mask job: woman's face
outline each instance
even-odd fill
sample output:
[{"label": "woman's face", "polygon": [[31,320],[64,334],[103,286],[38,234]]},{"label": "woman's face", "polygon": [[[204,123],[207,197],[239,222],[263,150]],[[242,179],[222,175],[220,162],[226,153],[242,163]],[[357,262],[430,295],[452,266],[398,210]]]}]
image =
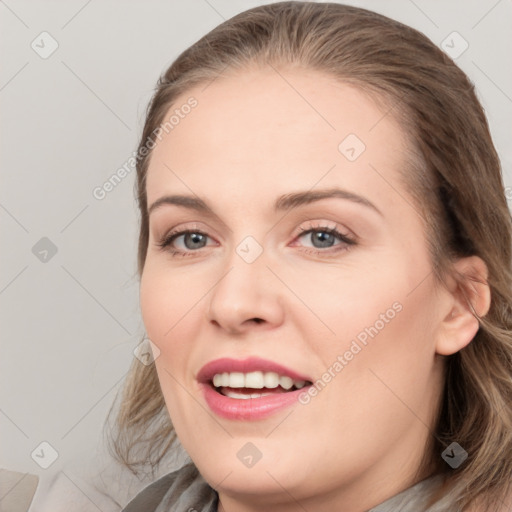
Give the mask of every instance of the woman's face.
[{"label": "woman's face", "polygon": [[[417,468],[427,442],[442,381],[442,365],[436,351],[437,327],[443,316],[443,293],[435,289],[422,221],[398,176],[404,170],[406,139],[398,123],[360,91],[317,72],[267,68],[224,76],[187,92],[176,101],[165,120],[193,96],[196,103],[155,146],[147,176],[147,196],[150,209],[149,244],[141,282],[140,301],[148,336],[161,352],[155,363],[167,407],[180,441],[209,484],[217,488],[227,511],[231,503],[246,501],[253,504],[297,502],[321,511],[321,501],[366,509],[403,488]],[[264,359],[243,366],[248,358]]]}]

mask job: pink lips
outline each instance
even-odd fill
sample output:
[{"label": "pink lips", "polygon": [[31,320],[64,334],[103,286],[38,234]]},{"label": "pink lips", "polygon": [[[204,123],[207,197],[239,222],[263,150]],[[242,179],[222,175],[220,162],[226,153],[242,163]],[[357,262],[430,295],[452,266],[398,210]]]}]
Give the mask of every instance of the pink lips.
[{"label": "pink lips", "polygon": [[[238,360],[227,358],[218,359],[204,365],[198,374],[197,379],[201,386],[205,400],[212,411],[222,417],[235,420],[255,420],[265,418],[280,410],[297,402],[299,394],[303,392],[307,387],[293,391],[277,392],[257,398],[239,399],[231,398],[216,391],[211,382],[215,374],[237,372],[247,373],[252,371],[275,372],[282,376],[288,376],[294,380],[312,381],[312,379],[271,361],[255,357],[251,357],[244,360]],[[263,393],[269,391],[264,389],[253,389],[253,393]]]}]

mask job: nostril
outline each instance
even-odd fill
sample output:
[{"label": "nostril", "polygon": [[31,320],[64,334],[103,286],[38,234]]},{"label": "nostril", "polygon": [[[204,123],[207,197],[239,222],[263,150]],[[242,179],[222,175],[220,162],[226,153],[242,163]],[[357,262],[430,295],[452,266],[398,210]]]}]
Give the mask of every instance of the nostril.
[{"label": "nostril", "polygon": [[258,318],[254,318],[253,321],[259,324],[259,323],[263,322],[263,319]]}]

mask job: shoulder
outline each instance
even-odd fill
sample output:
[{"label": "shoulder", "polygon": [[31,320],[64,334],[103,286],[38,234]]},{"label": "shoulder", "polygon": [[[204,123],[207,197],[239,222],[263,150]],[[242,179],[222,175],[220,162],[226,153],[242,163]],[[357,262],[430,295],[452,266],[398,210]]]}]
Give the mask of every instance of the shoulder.
[{"label": "shoulder", "polygon": [[185,510],[194,509],[198,512],[208,512],[216,510],[218,496],[214,489],[210,487],[202,477],[193,463],[189,463],[177,470],[163,476],[143,489],[123,508],[122,512],[155,512],[175,510]]}]

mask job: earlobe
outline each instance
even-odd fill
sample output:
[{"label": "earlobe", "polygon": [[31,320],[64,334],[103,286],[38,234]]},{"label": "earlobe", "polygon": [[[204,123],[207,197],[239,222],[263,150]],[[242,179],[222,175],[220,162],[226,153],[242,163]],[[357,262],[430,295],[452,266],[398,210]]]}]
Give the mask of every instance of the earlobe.
[{"label": "earlobe", "polygon": [[490,288],[487,282],[488,272],[487,266],[483,260],[475,255],[458,260],[454,265],[454,271],[457,277],[453,277],[448,291],[451,295],[450,305],[440,326],[438,338],[436,344],[436,352],[441,355],[450,355],[456,353],[470,343],[479,330],[479,317],[484,317],[490,309],[491,295]]}]

